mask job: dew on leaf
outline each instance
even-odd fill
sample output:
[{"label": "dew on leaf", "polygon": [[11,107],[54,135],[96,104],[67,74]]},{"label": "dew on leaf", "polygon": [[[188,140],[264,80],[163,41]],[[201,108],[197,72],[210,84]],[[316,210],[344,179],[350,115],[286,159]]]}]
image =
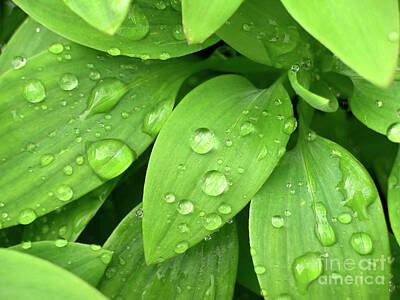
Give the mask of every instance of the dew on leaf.
[{"label": "dew on leaf", "polygon": [[142,127],[143,132],[151,136],[156,136],[167,119],[170,114],[172,110],[173,103],[170,101],[166,100],[159,103],[156,106],[151,112],[147,113],[144,119],[143,124],[143,129]]},{"label": "dew on leaf", "polygon": [[350,239],[350,243],[354,250],[360,254],[361,255],[366,255],[372,252],[373,248],[373,243],[371,238],[369,234],[363,232],[359,232],[357,233],[353,233]]},{"label": "dew on leaf", "polygon": [[17,56],[12,59],[11,63],[14,69],[20,69],[24,67],[26,63],[26,61],[27,61],[25,57],[21,56]]},{"label": "dew on leaf", "polygon": [[186,241],[182,241],[178,243],[177,243],[175,247],[175,252],[179,254],[184,253],[189,247],[189,243]]},{"label": "dew on leaf", "polygon": [[213,171],[209,171],[204,175],[203,179],[202,186],[201,186],[204,193],[210,196],[216,196],[220,195],[226,190],[227,186],[227,180],[224,174],[216,170],[211,170]]},{"label": "dew on leaf", "polygon": [[247,121],[240,126],[240,136],[246,136],[254,132],[255,130],[255,128],[253,124]]},{"label": "dew on leaf", "polygon": [[21,224],[26,225],[32,223],[37,217],[36,212],[31,209],[28,208],[21,211],[18,218],[18,222]]},{"label": "dew on leaf", "polygon": [[21,246],[22,248],[22,249],[26,250],[31,248],[32,246],[32,245],[31,241],[25,241],[27,242],[23,242]]},{"label": "dew on leaf", "polygon": [[43,167],[44,167],[52,163],[53,162],[55,158],[53,154],[44,154],[40,159],[40,166]]},{"label": "dew on leaf", "polygon": [[266,268],[264,266],[260,265],[256,265],[254,268],[254,270],[257,275],[261,275],[265,273],[266,272]]},{"label": "dew on leaf", "polygon": [[71,165],[66,165],[63,169],[64,174],[68,176],[72,175],[73,173],[73,169]]},{"label": "dew on leaf", "polygon": [[164,198],[167,203],[171,203],[175,202],[175,195],[172,193],[168,193],[164,195]]},{"label": "dew on leaf", "polygon": [[396,143],[400,143],[400,122],[398,122],[389,126],[389,127],[387,130],[387,136],[389,140]]},{"label": "dew on leaf", "polygon": [[298,257],[294,261],[292,265],[292,271],[294,275],[297,288],[301,294],[305,294],[310,284],[320,276],[323,272],[323,265],[320,253],[314,252],[310,252]]},{"label": "dew on leaf", "polygon": [[339,221],[339,222],[343,224],[347,224],[351,223],[352,220],[352,216],[348,213],[342,213],[340,214],[339,214],[337,218]]},{"label": "dew on leaf", "polygon": [[203,219],[203,223],[204,227],[208,230],[214,230],[218,228],[222,225],[222,219],[218,214],[213,213],[206,215]]},{"label": "dew on leaf", "polygon": [[62,248],[68,245],[68,241],[64,239],[58,239],[54,242],[56,247],[61,248]]},{"label": "dew on leaf", "polygon": [[56,189],[56,190],[55,194],[56,198],[62,201],[68,201],[72,199],[73,195],[73,191],[70,186],[64,184],[60,186]]},{"label": "dew on leaf", "polygon": [[284,225],[284,218],[282,216],[276,215],[271,218],[271,223],[273,227],[278,228],[282,228]]},{"label": "dew on leaf", "polygon": [[62,75],[58,83],[60,88],[65,91],[70,91],[74,89],[78,86],[78,79],[74,74],[70,73],[66,73]]},{"label": "dew on leaf", "polygon": [[198,128],[193,132],[191,137],[190,140],[190,145],[193,151],[200,154],[204,154],[209,152],[215,147],[216,143],[216,138],[213,132],[210,130],[206,128]]},{"label": "dew on leaf", "polygon": [[178,213],[180,213],[182,215],[186,215],[192,213],[193,211],[194,206],[192,202],[188,200],[182,200],[178,202],[177,209]]},{"label": "dew on leaf", "polygon": [[172,30],[172,34],[175,39],[179,41],[185,40],[186,39],[183,28],[181,24],[176,24],[178,25],[173,26]]},{"label": "dew on leaf", "polygon": [[115,47],[108,49],[107,52],[109,54],[112,56],[119,56],[121,53],[120,49]]},{"label": "dew on leaf", "polygon": [[64,51],[64,47],[63,44],[59,43],[53,43],[52,45],[48,47],[48,51],[53,54],[59,54],[63,52]]},{"label": "dew on leaf", "polygon": [[329,223],[327,219],[327,212],[326,208],[323,204],[322,202],[317,202],[313,205],[313,209],[316,223],[315,228],[315,233],[318,239],[323,246],[330,246],[336,243],[336,236],[334,231],[332,227]]},{"label": "dew on leaf", "polygon": [[24,96],[27,101],[31,103],[38,103],[43,101],[46,97],[46,92],[45,88],[43,84],[40,80],[34,79],[27,81],[24,88]]},{"label": "dew on leaf", "polygon": [[132,6],[130,11],[127,17],[117,31],[116,34],[124,37],[128,39],[138,41],[136,40],[141,40],[146,37],[149,32],[150,27],[149,26],[149,22],[146,16],[138,4],[134,3]]},{"label": "dew on leaf", "polygon": [[222,203],[224,204],[222,204],[218,207],[218,211],[222,214],[230,214],[232,210],[231,206],[228,204]]}]

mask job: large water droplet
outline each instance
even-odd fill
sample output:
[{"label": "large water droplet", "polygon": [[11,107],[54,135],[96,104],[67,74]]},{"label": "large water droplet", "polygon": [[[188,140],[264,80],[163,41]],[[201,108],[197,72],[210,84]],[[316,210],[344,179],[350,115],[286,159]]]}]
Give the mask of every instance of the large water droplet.
[{"label": "large water droplet", "polygon": [[193,211],[194,206],[192,202],[188,200],[182,200],[178,202],[177,210],[180,214],[185,215],[192,213]]},{"label": "large water droplet", "polygon": [[315,233],[320,242],[323,246],[329,246],[333,245],[336,241],[336,236],[334,231],[332,227],[329,223],[327,219],[327,211],[325,207],[321,202],[318,202],[313,205],[314,214],[316,222],[315,231]]},{"label": "large water droplet", "polygon": [[192,134],[190,141],[190,145],[193,151],[200,154],[204,154],[209,152],[213,149],[216,144],[216,138],[213,132],[210,130],[206,128],[197,128]]},{"label": "large water droplet", "polygon": [[171,112],[173,107],[173,102],[167,100],[159,103],[156,106],[151,112],[147,113],[144,119],[143,126],[142,131],[143,129],[143,132],[151,136],[156,136],[167,119]]},{"label": "large water droplet", "polygon": [[184,253],[189,247],[189,243],[187,241],[183,241],[176,244],[175,248],[175,252],[179,254]]},{"label": "large water droplet", "polygon": [[240,126],[240,136],[245,136],[250,134],[254,132],[255,130],[255,128],[253,124],[247,121]]},{"label": "large water droplet", "polygon": [[116,177],[124,172],[131,164],[136,158],[136,153],[129,148],[126,144],[118,140],[110,139],[98,141],[90,145],[87,150],[87,157],[89,164],[95,173],[101,177],[108,180]]},{"label": "large water droplet", "polygon": [[141,9],[138,4],[134,3],[127,17],[119,28],[116,34],[124,37],[131,40],[140,40],[144,38],[149,32],[149,22],[146,16]]},{"label": "large water droplet", "polygon": [[58,83],[60,88],[65,91],[70,91],[74,89],[78,86],[78,79],[74,74],[70,73],[66,73],[64,74],[63,74]]},{"label": "large water droplet", "polygon": [[43,101],[46,97],[46,92],[45,88],[43,84],[40,80],[34,79],[28,81],[25,85],[24,90],[24,96],[27,101],[31,103],[38,103]]},{"label": "large water droplet", "polygon": [[83,114],[84,118],[97,113],[106,113],[113,109],[124,95],[127,91],[126,85],[122,82],[116,79],[112,78],[107,78],[98,82],[92,90],[89,99],[87,108]]},{"label": "large water droplet", "polygon": [[373,248],[373,243],[371,238],[368,234],[363,232],[358,232],[360,233],[353,233],[351,237],[350,242],[351,245],[355,251],[362,255],[366,255],[372,252]]},{"label": "large water droplet", "polygon": [[31,209],[25,209],[20,212],[18,220],[20,224],[26,225],[32,223],[37,217],[36,212]]},{"label": "large water droplet", "polygon": [[297,287],[300,293],[305,294],[309,285],[323,273],[323,264],[319,253],[313,252],[309,252],[295,259],[292,265],[292,269],[295,279]]},{"label": "large water droplet", "polygon": [[26,63],[26,58],[22,56],[17,56],[12,59],[11,63],[14,69],[20,69],[24,67]]},{"label": "large water droplet", "polygon": [[278,228],[282,228],[284,225],[284,220],[282,216],[276,215],[271,218],[271,223],[273,227]]},{"label": "large water droplet", "polygon": [[67,185],[60,185],[56,190],[55,195],[59,200],[63,201],[67,201],[73,198],[73,192],[71,188]]},{"label": "large water droplet", "polygon": [[220,195],[224,192],[227,187],[227,180],[224,174],[216,170],[211,170],[213,171],[209,171],[204,175],[203,179],[202,188],[203,192],[210,196],[216,196]]},{"label": "large water droplet", "polygon": [[53,162],[55,157],[54,156],[53,154],[45,154],[41,157],[40,162],[41,167],[44,167],[48,165]]},{"label": "large water droplet", "polygon": [[216,229],[220,227],[222,224],[222,219],[218,214],[212,213],[207,215],[206,215],[203,220],[203,224],[206,229],[211,231]]},{"label": "large water droplet", "polygon": [[390,126],[389,127],[387,131],[387,136],[389,140],[396,143],[400,143],[400,122],[396,122],[398,123],[395,123]]}]

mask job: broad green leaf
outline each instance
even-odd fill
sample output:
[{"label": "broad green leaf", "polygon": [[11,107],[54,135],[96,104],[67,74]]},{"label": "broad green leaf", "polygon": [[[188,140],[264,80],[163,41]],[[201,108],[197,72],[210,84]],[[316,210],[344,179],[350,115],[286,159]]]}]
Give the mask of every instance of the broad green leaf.
[{"label": "broad green leaf", "polygon": [[99,50],[106,51],[112,55],[123,55],[148,59],[166,59],[181,56],[201,50],[217,42],[218,38],[214,36],[209,39],[202,44],[192,45],[187,44],[181,23],[181,12],[168,4],[164,1],[154,0],[138,0],[134,2],[128,16],[114,35],[109,35],[98,30],[88,24],[65,5],[64,0],[39,0],[35,1],[25,0],[17,0],[14,2],[18,5],[34,19],[44,25],[51,30],[77,43]]},{"label": "broad green leaf", "polygon": [[107,298],[80,278],[61,268],[49,262],[30,255],[7,249],[0,249],[0,259],[2,263],[2,268],[0,268],[0,299],[25,300],[23,299],[38,300],[48,299],[57,300],[85,300],[89,299],[94,300],[106,300]]},{"label": "broad green leaf", "polygon": [[396,158],[394,162],[393,167],[388,180],[388,198],[387,196],[388,203],[388,207],[390,223],[392,230],[397,241],[400,241],[400,181],[399,183],[400,175],[400,151],[398,151]]},{"label": "broad green leaf", "polygon": [[229,20],[217,31],[217,35],[237,51],[251,59],[257,62],[279,68],[289,68],[295,64],[303,65],[308,68],[313,64],[313,54],[310,45],[311,42],[308,36],[287,12],[279,0],[246,0]]},{"label": "broad green leaf", "polygon": [[58,240],[54,241],[25,242],[9,249],[14,250],[24,253],[46,260],[74,274],[87,282],[93,286],[97,285],[102,277],[112,257],[112,252],[104,249],[97,245],[88,245],[76,243],[67,243],[66,240]]},{"label": "broad green leaf", "polygon": [[212,235],[205,241],[192,248],[185,253],[156,265],[147,266],[145,261],[142,240],[142,209],[140,204],[128,214],[115,230],[103,246],[115,253],[103,279],[98,286],[100,291],[111,298],[126,299],[160,299],[160,295],[166,300],[207,299],[232,299],[238,259],[238,242],[236,228],[236,224],[229,224],[225,226],[218,232]]},{"label": "broad green leaf", "polygon": [[375,86],[359,77],[352,77],[354,85],[354,92],[350,100],[350,108],[354,115],[363,123],[370,128],[378,132],[387,136],[389,140],[396,143],[400,143],[400,107],[399,103],[400,91],[400,79],[396,79],[388,89],[383,89]]},{"label": "broad green leaf", "polygon": [[350,153],[337,144],[321,137],[310,131],[305,123],[306,113],[300,109],[300,131],[296,147],[286,153],[269,179],[251,202],[250,213],[250,241],[256,273],[265,297],[273,299],[285,295],[294,299],[344,299],[349,296],[353,299],[388,299],[390,270],[389,259],[390,254],[387,227],[379,196],[373,181],[364,168]]},{"label": "broad green leaf", "polygon": [[219,1],[211,0],[202,1],[192,0],[182,0],[182,11],[184,31],[189,44],[196,43],[201,43],[209,37],[226,22],[239,7],[242,4],[243,0],[217,0]]},{"label": "broad green leaf", "polygon": [[[159,262],[184,251],[180,246],[183,242],[189,248],[220,227],[239,212],[248,202],[268,177],[283,154],[290,135],[296,127],[296,120],[293,115],[290,99],[280,82],[264,90],[256,89],[246,78],[236,75],[223,75],[210,80],[197,87],[182,100],[166,123],[156,141],[149,162],[144,190],[143,206],[145,213],[143,223],[143,231],[146,260],[149,263]],[[190,231],[182,232],[179,225],[187,226]]]},{"label": "broad green leaf", "polygon": [[291,84],[297,95],[298,95],[309,104],[313,107],[320,110],[327,112],[333,112],[337,110],[339,105],[337,99],[328,88],[327,84],[319,80],[308,83],[306,87],[301,84],[298,79],[298,74],[303,72],[297,69],[293,69],[288,71],[288,77]]},{"label": "broad green leaf", "polygon": [[389,234],[390,245],[391,251],[391,268],[393,276],[390,281],[390,289],[391,295],[390,299],[394,300],[399,299],[400,295],[400,248],[393,234]]},{"label": "broad green leaf", "polygon": [[119,179],[115,179],[100,186],[80,199],[62,207],[48,214],[37,219],[32,223],[23,227],[23,232],[22,236],[23,240],[28,241],[54,240],[60,238],[70,241],[75,241],[103,204],[116,185]]},{"label": "broad green leaf", "polygon": [[352,1],[344,0],[311,0],[307,1],[289,0],[280,0],[292,16],[311,34],[349,66],[366,79],[379,86],[387,87],[393,79],[393,75],[397,62],[399,47],[399,9],[397,0],[389,0],[385,1],[377,0]]},{"label": "broad green leaf", "polygon": [[[199,68],[199,64],[190,58],[171,60],[167,62],[144,62],[133,58],[103,56],[102,53],[72,43],[65,40],[61,43],[49,40],[46,48],[27,60],[23,68],[7,70],[0,78],[0,117],[2,121],[0,127],[0,174],[8,174],[0,178],[0,189],[2,193],[0,213],[7,216],[1,220],[3,227],[19,224],[28,224],[36,218],[79,198],[104,183],[103,177],[108,179],[118,173],[106,174],[100,172],[102,166],[89,161],[86,152],[93,143],[101,141],[114,141],[119,144],[123,142],[132,152],[133,158],[139,155],[152,143],[156,134],[172,110],[176,96],[181,84],[188,76]],[[111,111],[104,110],[88,116],[87,111],[88,103],[91,93],[96,91],[105,79],[118,83],[123,82],[127,90]],[[99,147],[99,156],[94,158],[102,161],[105,155],[117,164],[119,156],[111,147]],[[45,31],[43,27],[38,34],[34,29],[30,31],[33,39]],[[120,167],[122,172],[129,166],[130,160],[125,160],[126,164]],[[28,22],[24,26],[34,25]]]},{"label": "broad green leaf", "polygon": [[114,34],[126,17],[129,11],[131,4],[132,0],[63,0],[66,5],[73,11],[91,25],[103,32],[110,34]]}]

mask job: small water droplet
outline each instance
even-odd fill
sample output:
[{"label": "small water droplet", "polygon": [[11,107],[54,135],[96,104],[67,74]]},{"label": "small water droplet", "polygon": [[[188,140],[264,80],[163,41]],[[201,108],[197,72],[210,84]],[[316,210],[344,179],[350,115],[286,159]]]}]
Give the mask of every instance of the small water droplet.
[{"label": "small water droplet", "polygon": [[183,241],[176,244],[175,248],[175,252],[179,254],[184,253],[189,247],[189,243],[187,241]]},{"label": "small water droplet", "polygon": [[27,208],[29,209],[25,209],[20,212],[18,220],[20,224],[26,225],[32,223],[37,217],[37,216],[34,210]]},{"label": "small water droplet", "polygon": [[162,52],[159,56],[160,59],[162,60],[166,60],[172,57],[171,56],[170,54],[166,52]]},{"label": "small water droplet", "polygon": [[172,193],[169,193],[165,194],[164,198],[167,203],[171,203],[175,202],[175,195]]},{"label": "small water droplet", "polygon": [[337,218],[339,221],[339,222],[343,224],[347,224],[351,223],[352,220],[352,216],[348,213],[342,213],[340,214],[339,214]]},{"label": "small water droplet", "polygon": [[218,211],[222,214],[230,214],[232,210],[231,206],[228,204],[223,203],[223,204],[220,205],[218,209]]},{"label": "small water droplet", "polygon": [[65,236],[68,230],[67,226],[61,226],[58,231],[59,236]]},{"label": "small water droplet", "polygon": [[353,233],[350,239],[350,243],[354,250],[360,254],[362,255],[366,255],[372,252],[373,248],[373,243],[371,237],[367,233],[361,232],[357,232],[359,233]]},{"label": "small water droplet", "polygon": [[188,232],[190,231],[189,226],[187,224],[183,223],[182,223],[178,225],[178,230],[183,233]]},{"label": "small water droplet", "polygon": [[388,35],[388,39],[390,42],[394,42],[393,43],[398,41],[399,40],[399,36],[398,32],[393,32],[395,31],[391,32]]},{"label": "small water droplet", "polygon": [[57,188],[55,193],[56,197],[57,198],[62,201],[67,201],[71,200],[73,196],[73,192],[71,188],[67,185],[63,184],[65,185],[62,185]]},{"label": "small water droplet", "polygon": [[99,251],[101,248],[102,247],[96,244],[91,244],[90,246],[91,250],[95,251]]},{"label": "small water droplet", "polygon": [[185,215],[192,213],[193,211],[194,206],[192,202],[188,200],[182,200],[180,201],[179,201],[177,206],[177,210],[180,214]]},{"label": "small water droplet", "polygon": [[292,269],[295,279],[297,287],[300,293],[305,294],[308,288],[312,281],[316,280],[323,272],[323,265],[320,253],[313,252],[309,252],[295,259],[292,265]]},{"label": "small water droplet", "polygon": [[12,59],[11,63],[14,69],[20,69],[24,67],[26,63],[26,58],[22,56],[17,56]]},{"label": "small water droplet", "polygon": [[105,253],[103,254],[102,254],[100,258],[103,263],[107,265],[111,262],[112,256],[112,254],[110,253]]},{"label": "small water droplet", "polygon": [[173,102],[167,100],[159,103],[156,106],[151,112],[147,113],[144,119],[142,131],[147,134],[153,137],[157,135],[160,130],[170,114],[172,110],[173,106]]},{"label": "small water droplet", "polygon": [[227,147],[231,147],[233,143],[231,140],[226,140],[225,143]]},{"label": "small water droplet", "polygon": [[273,227],[278,228],[282,228],[284,225],[284,220],[282,216],[276,215],[271,218],[271,223]]},{"label": "small water droplet", "polygon": [[204,154],[209,152],[215,147],[216,143],[216,138],[213,132],[210,130],[206,128],[197,128],[192,134],[190,141],[190,145],[193,151],[200,154]]},{"label": "small water droplet", "polygon": [[209,230],[214,230],[218,228],[222,225],[222,219],[218,214],[212,213],[207,215],[206,215],[203,220],[203,224],[206,229]]},{"label": "small water droplet", "polygon": [[50,164],[54,161],[54,157],[55,158],[53,154],[45,154],[41,157],[40,162],[40,166],[43,167],[44,167]]},{"label": "small water droplet", "polygon": [[46,92],[45,88],[43,84],[40,80],[34,79],[27,81],[24,88],[24,96],[27,101],[31,103],[38,103],[43,101],[46,97]]},{"label": "small water droplet", "polygon": [[284,124],[284,130],[283,128],[284,133],[288,134],[289,135],[293,133],[297,127],[297,120],[293,117],[289,117]]},{"label": "small water droplet", "polygon": [[141,218],[143,217],[143,208],[138,208],[135,213],[136,217]]},{"label": "small water droplet", "polygon": [[398,123],[395,123],[390,126],[389,127],[387,131],[387,136],[389,140],[396,143],[400,143],[400,122],[396,122]]},{"label": "small water droplet", "polygon": [[75,160],[75,161],[77,165],[83,165],[84,163],[84,157],[80,155],[81,156],[77,156]]},{"label": "small water droplet", "polygon": [[31,241],[25,241],[27,242],[23,242],[21,246],[22,248],[22,249],[26,250],[31,248],[32,246],[32,245]]},{"label": "small water droplet", "polygon": [[186,39],[183,28],[181,24],[178,24],[172,27],[172,34],[175,39],[179,41],[185,40]]},{"label": "small water droplet", "polygon": [[64,247],[68,245],[68,241],[64,239],[57,239],[55,242],[55,246],[60,248]]},{"label": "small water droplet", "polygon": [[266,268],[265,267],[261,265],[258,265],[254,267],[254,270],[257,275],[261,275],[265,273],[266,272]]},{"label": "small water droplet", "polygon": [[226,178],[224,174],[216,170],[211,170],[213,171],[209,171],[204,175],[203,179],[202,188],[203,192],[210,196],[216,196],[220,195],[224,192],[227,187],[227,182]]},{"label": "small water droplet", "polygon": [[68,165],[64,167],[63,170],[64,174],[68,176],[72,175],[73,173],[73,169],[71,165]]},{"label": "small water droplet", "polygon": [[120,49],[115,47],[108,49],[107,52],[109,54],[112,56],[119,56],[121,53]]},{"label": "small water droplet", "polygon": [[49,45],[48,51],[53,54],[59,54],[63,52],[64,50],[64,46],[60,43],[53,43],[50,47]]},{"label": "small water droplet", "polygon": [[130,149],[126,144],[118,140],[110,139],[105,139],[93,143],[88,147],[87,152],[87,157],[89,164],[95,173],[102,178],[107,179],[111,179],[116,177],[124,172],[131,164],[135,160],[137,156],[135,152]]},{"label": "small water droplet", "polygon": [[60,88],[65,91],[70,91],[74,89],[78,86],[78,79],[74,74],[70,73],[66,73],[64,74],[63,74],[58,83]]},{"label": "small water droplet", "polygon": [[379,100],[376,101],[376,105],[379,109],[380,108],[383,106],[383,101]]},{"label": "small water droplet", "polygon": [[254,132],[255,130],[255,128],[253,124],[247,121],[243,123],[240,128],[240,136],[245,136],[250,134]]},{"label": "small water droplet", "polygon": [[101,78],[101,74],[98,71],[94,70],[90,72],[89,75],[89,79],[94,80],[92,81],[96,81],[100,79]]}]

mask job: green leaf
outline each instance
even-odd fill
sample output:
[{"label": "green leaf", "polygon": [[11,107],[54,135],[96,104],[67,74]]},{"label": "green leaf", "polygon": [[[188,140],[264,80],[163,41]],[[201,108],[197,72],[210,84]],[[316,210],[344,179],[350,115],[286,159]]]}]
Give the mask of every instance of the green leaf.
[{"label": "green leaf", "polygon": [[[87,157],[86,152],[91,144],[98,141],[111,140],[119,144],[123,142],[137,157],[154,141],[154,134],[161,126],[172,110],[177,93],[183,81],[193,72],[199,69],[200,65],[191,58],[171,60],[167,62],[156,62],[146,63],[133,58],[104,56],[98,52],[75,44],[65,40],[61,43],[48,40],[45,48],[27,60],[25,66],[5,72],[0,78],[1,101],[0,106],[0,138],[2,142],[0,149],[0,174],[8,174],[0,178],[0,188],[2,195],[0,212],[8,216],[0,221],[4,227],[20,224],[28,224],[36,218],[79,198],[104,183],[101,172],[90,167],[96,165],[93,159],[112,158],[115,163],[119,161],[113,156],[123,157],[116,152],[99,150],[99,157]],[[128,90],[110,112],[102,111],[87,117],[88,100],[93,90],[97,91],[100,80],[111,79],[124,82]],[[43,27],[38,34],[34,26],[29,31],[33,40],[45,32]],[[125,160],[125,164],[121,166],[121,170],[129,166],[130,160]],[[32,26],[33,22],[27,22],[23,26]],[[24,38],[27,30],[21,28]],[[105,177],[115,176],[118,171]],[[148,122],[149,114],[153,118]],[[161,104],[163,111],[158,111]]]},{"label": "green leaf", "polygon": [[131,0],[103,0],[99,1],[93,0],[63,0],[66,5],[73,11],[91,25],[103,32],[110,34],[114,34],[115,32],[122,23],[126,17],[129,11],[131,4]]},{"label": "green leaf", "polygon": [[[21,10],[10,0],[4,0],[0,5],[0,45],[6,43],[12,34],[23,21],[26,17],[25,13]],[[1,54],[1,49],[0,52]]]},{"label": "green leaf", "polygon": [[243,0],[221,0],[217,1],[211,0],[202,1],[190,0],[182,0],[182,13],[184,30],[189,44],[196,43],[201,43],[214,33],[219,28],[223,25],[226,20],[232,16],[232,15],[239,7],[242,4]]},{"label": "green leaf", "polygon": [[399,242],[400,238],[400,184],[399,180],[400,176],[400,151],[398,151],[396,158],[394,162],[393,167],[388,180],[388,198],[387,196],[388,203],[388,207],[390,223],[394,235]]},{"label": "green leaf", "polygon": [[145,262],[142,240],[142,230],[141,225],[142,209],[140,204],[128,214],[115,230],[104,245],[105,248],[114,251],[114,256],[99,286],[100,291],[111,298],[118,297],[122,299],[140,299],[145,295],[146,299],[160,299],[160,295],[167,300],[206,299],[232,299],[236,274],[238,255],[238,242],[235,224],[226,225],[218,232],[212,235],[205,241],[192,248],[185,253],[157,265],[147,266]]},{"label": "green leaf", "polygon": [[[304,119],[307,112],[300,111],[300,132],[297,145],[285,155],[272,175],[251,202],[250,213],[250,243],[256,272],[264,295],[274,299],[279,296],[288,295],[295,299],[331,299],[333,294],[336,299],[343,299],[351,295],[351,299],[388,299],[390,267],[387,260],[390,256],[387,227],[379,196],[373,181],[364,168],[350,153],[337,144],[318,136],[308,129]],[[362,280],[362,284],[355,284],[356,280]],[[367,277],[368,284],[364,283]],[[376,264],[373,268],[372,261]]]},{"label": "green leaf", "polygon": [[295,22],[287,12],[279,0],[246,0],[229,20],[217,31],[217,35],[237,51],[251,59],[257,62],[279,68],[284,68],[289,69],[292,65],[297,64],[308,67],[312,66],[313,60],[313,54],[310,48],[311,40],[301,27]]},{"label": "green leaf", "polygon": [[0,270],[0,298],[3,299],[13,299],[17,300],[21,299],[40,300],[47,299],[62,300],[66,299],[83,300],[91,299],[92,300],[106,300],[107,298],[80,278],[51,263],[27,254],[23,254],[16,251],[5,249],[0,249],[0,259],[2,263],[2,267]]},{"label": "green leaf", "polygon": [[398,102],[400,94],[400,80],[396,79],[388,89],[383,89],[375,86],[359,77],[352,77],[354,85],[354,92],[350,100],[350,108],[353,114],[363,123],[370,128],[378,132],[387,136],[389,140],[396,143],[400,143],[400,124],[399,120],[400,112],[400,106]]},{"label": "green leaf", "polygon": [[70,241],[75,241],[103,204],[118,182],[117,178],[102,185],[93,191],[85,195],[77,201],[75,201],[37,219],[32,223],[23,227],[22,237],[24,241],[54,240],[60,238]]},{"label": "green leaf", "polygon": [[[221,226],[239,212],[248,202],[268,177],[285,151],[286,144],[296,125],[292,110],[290,99],[282,85],[278,82],[266,90],[255,89],[250,82],[243,77],[236,75],[223,75],[207,81],[190,92],[177,107],[161,131],[154,146],[148,167],[144,191],[143,206],[145,213],[143,223],[143,231],[146,259],[147,263],[155,263],[176,255],[183,251],[179,246],[184,240],[190,248]],[[180,232],[180,224],[187,226],[191,232]]]},{"label": "green leaf", "polygon": [[388,87],[393,78],[393,74],[396,67],[399,48],[399,9],[397,0],[382,1],[378,0],[353,1],[343,0],[330,1],[326,0],[312,0],[308,1],[288,0],[280,0],[292,16],[311,34],[349,66],[366,79],[379,86]]},{"label": "green leaf", "polygon": [[297,95],[298,95],[309,104],[313,107],[320,110],[327,112],[333,112],[337,110],[339,106],[337,99],[328,88],[327,84],[319,80],[308,83],[305,88],[299,81],[298,78],[298,73],[303,73],[302,71],[296,70],[288,70],[288,77],[291,84]]},{"label": "green leaf", "polygon": [[102,277],[112,257],[112,252],[101,248],[100,246],[94,245],[88,245],[76,243],[66,243],[65,240],[56,240],[58,241],[26,242],[10,248],[11,250],[15,250],[24,253],[46,260],[74,274],[87,282],[93,286],[97,285]]},{"label": "green leaf", "polygon": [[99,50],[106,51],[112,55],[123,55],[148,59],[166,59],[181,56],[201,50],[217,42],[219,38],[213,37],[202,44],[192,45],[187,45],[182,27],[181,12],[168,5],[164,1],[152,0],[136,0],[127,17],[117,32],[113,35],[109,35],[98,30],[88,24],[66,6],[63,0],[39,0],[35,1],[25,0],[17,0],[14,2],[33,18],[51,30],[77,43]]}]

